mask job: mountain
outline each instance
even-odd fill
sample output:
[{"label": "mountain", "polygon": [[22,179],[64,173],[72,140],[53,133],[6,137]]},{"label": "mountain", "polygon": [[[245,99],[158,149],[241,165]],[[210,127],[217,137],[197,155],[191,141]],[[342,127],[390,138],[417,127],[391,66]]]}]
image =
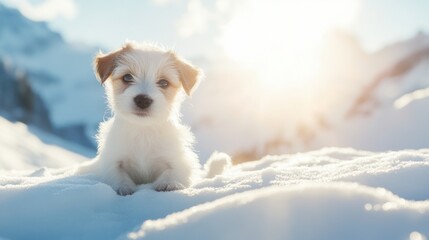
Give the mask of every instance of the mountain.
[{"label": "mountain", "polygon": [[17,54],[23,56],[28,56],[35,55],[46,50],[51,45],[59,43],[63,40],[60,34],[50,31],[45,22],[34,22],[21,15],[18,10],[9,8],[1,4],[0,5],[0,35],[1,39],[0,44],[0,50],[2,54],[12,55]]},{"label": "mountain", "polygon": [[0,114],[13,121],[17,121],[36,126],[46,131],[52,131],[52,123],[50,122],[48,109],[38,93],[33,90],[26,75],[22,73],[21,74],[14,72],[4,62],[0,61]]},{"label": "mountain", "polygon": [[104,117],[106,110],[103,89],[96,80],[92,71],[92,60],[98,48],[76,43],[67,42],[57,33],[49,29],[45,22],[35,22],[26,18],[16,10],[0,5],[0,59],[6,64],[24,75],[33,92],[38,94],[41,100],[45,103],[51,128],[51,132],[66,139],[76,142],[95,150],[93,136],[98,124]]},{"label": "mountain", "polygon": [[[382,50],[373,57],[370,63],[381,62],[385,65],[369,83],[365,88],[363,88],[360,94],[353,103],[345,117],[352,117],[358,115],[365,115],[377,110],[377,105],[382,104],[392,104],[399,97],[407,93],[429,86],[429,79],[426,77],[429,71],[429,36],[419,32],[413,39],[395,44]],[[392,63],[386,66],[386,62]],[[385,88],[390,92],[383,91]]]},{"label": "mountain", "polygon": [[[194,94],[190,108],[185,107],[185,115],[189,118],[198,139],[197,148],[202,156],[208,156],[214,148],[231,153],[236,163],[259,158],[267,154],[291,153],[316,149],[327,146],[355,147],[362,149],[378,151],[397,150],[405,148],[419,148],[428,146],[429,133],[420,130],[429,119],[427,108],[428,99],[419,99],[403,109],[394,108],[394,104],[397,99],[404,95],[429,86],[429,63],[428,58],[429,36],[421,32],[409,39],[397,42],[373,53],[365,52],[356,37],[341,31],[331,32],[324,44],[320,75],[304,88],[293,89],[293,80],[285,69],[283,78],[275,81],[292,82],[284,85],[280,84],[275,88],[263,84],[276,84],[262,75],[259,80],[251,69],[243,69],[238,65],[223,59],[212,62],[205,67],[207,79]],[[269,94],[263,93],[269,87]]]},{"label": "mountain", "polygon": [[318,135],[314,139],[313,147],[330,145],[341,146],[351,146],[362,149],[377,151],[397,150],[407,148],[425,148],[429,146],[429,132],[420,130],[429,123],[429,114],[427,110],[429,98],[421,96],[405,106],[398,108],[397,100],[404,96],[411,95],[421,89],[426,89],[429,85],[429,35],[420,32],[410,39],[398,42],[370,55],[364,64],[363,70],[371,73],[361,80],[363,84],[361,88],[354,89],[356,93],[350,100],[336,122],[330,122],[331,129],[318,131]]}]

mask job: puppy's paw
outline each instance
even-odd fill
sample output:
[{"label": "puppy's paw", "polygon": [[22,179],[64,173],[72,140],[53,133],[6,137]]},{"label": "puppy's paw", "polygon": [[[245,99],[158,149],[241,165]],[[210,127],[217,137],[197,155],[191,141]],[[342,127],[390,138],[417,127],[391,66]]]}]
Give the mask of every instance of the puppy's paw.
[{"label": "puppy's paw", "polygon": [[156,191],[172,191],[184,189],[185,187],[184,185],[178,182],[165,182],[161,181],[163,182],[155,182],[153,186]]},{"label": "puppy's paw", "polygon": [[137,189],[137,187],[136,185],[128,184],[124,184],[126,185],[122,185],[117,188],[116,189],[117,194],[123,196],[130,195],[134,193]]}]

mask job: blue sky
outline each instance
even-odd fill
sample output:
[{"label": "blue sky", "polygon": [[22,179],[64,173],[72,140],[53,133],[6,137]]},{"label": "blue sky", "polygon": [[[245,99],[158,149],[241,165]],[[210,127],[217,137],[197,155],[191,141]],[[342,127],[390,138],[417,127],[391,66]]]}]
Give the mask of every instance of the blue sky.
[{"label": "blue sky", "polygon": [[412,37],[415,33],[421,30],[429,34],[429,0],[362,0],[360,10],[356,18],[356,22],[352,30],[358,37],[362,43],[367,49],[374,50],[383,46],[401,39]]},{"label": "blue sky", "polygon": [[[115,48],[121,45],[126,38],[138,41],[156,41],[168,46],[172,46],[188,55],[195,55],[199,52],[205,52],[216,51],[219,44],[219,37],[229,20],[233,19],[236,14],[246,8],[249,3],[258,1],[246,0],[229,1],[225,0],[130,0],[124,1],[106,0],[0,0],[7,5],[19,8],[23,14],[33,19],[47,21],[52,28],[62,33],[66,39],[109,48]],[[358,7],[353,13],[353,21],[344,28],[356,35],[364,48],[370,51],[376,50],[390,43],[413,36],[417,31],[422,30],[429,33],[429,0],[350,0],[358,3]],[[268,4],[276,4],[276,0],[268,1],[259,1]],[[281,27],[281,22],[279,26],[266,26],[267,28],[274,27]]]}]

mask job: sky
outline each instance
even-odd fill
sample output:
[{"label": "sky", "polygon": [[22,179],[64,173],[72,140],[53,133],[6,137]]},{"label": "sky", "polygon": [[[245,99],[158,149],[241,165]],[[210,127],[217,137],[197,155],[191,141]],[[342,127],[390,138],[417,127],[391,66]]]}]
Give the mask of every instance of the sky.
[{"label": "sky", "polygon": [[[138,41],[153,41],[175,48],[188,56],[195,56],[202,52],[209,55],[221,51],[234,51],[242,47],[246,50],[242,40],[235,44],[231,40],[225,44],[225,39],[241,36],[257,37],[260,42],[273,36],[265,29],[294,28],[309,28],[322,22],[331,27],[339,27],[355,35],[365,50],[373,52],[390,43],[411,37],[419,31],[429,32],[429,0],[360,0],[288,1],[270,0],[266,1],[246,0],[229,1],[225,0],[129,0],[125,1],[107,0],[0,0],[4,4],[18,8],[26,16],[34,20],[47,21],[51,28],[62,33],[66,40],[99,46],[106,49],[116,49],[127,39]],[[249,28],[248,32],[259,32],[259,36],[246,33],[245,29],[250,24],[235,24],[238,18],[256,25],[256,29]],[[285,15],[269,14],[279,8]],[[282,40],[288,40],[290,36],[285,36]],[[273,21],[265,21],[274,16]],[[236,33],[228,36],[228,31]],[[314,17],[315,21],[306,21]],[[298,22],[295,25],[288,22]],[[313,32],[318,31],[317,26]],[[248,46],[251,50],[254,46]]]}]

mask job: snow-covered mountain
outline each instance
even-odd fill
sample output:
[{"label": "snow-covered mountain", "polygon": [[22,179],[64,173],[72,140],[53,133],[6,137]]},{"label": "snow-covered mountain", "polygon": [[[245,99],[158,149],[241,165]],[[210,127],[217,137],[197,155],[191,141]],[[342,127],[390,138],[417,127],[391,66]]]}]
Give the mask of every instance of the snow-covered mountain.
[{"label": "snow-covered mountain", "polygon": [[26,75],[24,74],[18,74],[14,72],[9,68],[0,60],[0,114],[13,121],[18,121],[35,126],[46,131],[52,131],[52,125],[50,121],[48,109],[38,93],[34,91],[30,84]]},{"label": "snow-covered mountain", "polygon": [[52,45],[62,42],[62,38],[60,34],[50,31],[45,22],[35,22],[26,18],[18,12],[18,10],[7,7],[0,3],[0,22],[1,26],[0,31],[0,35],[1,39],[0,44],[0,50],[3,56],[5,54],[12,55],[17,54],[23,56],[27,55],[28,56],[36,55],[44,51]]},{"label": "snow-covered mountain", "polygon": [[[290,89],[288,84],[271,89],[267,95],[263,92],[265,85],[258,85],[258,81],[270,81],[266,79],[257,79],[250,69],[243,69],[224,59],[207,64],[205,68],[207,78],[193,98],[192,107],[185,109],[186,115],[193,124],[199,143],[197,149],[207,156],[214,147],[233,154],[237,162],[258,158],[268,154],[275,154],[299,152],[329,146],[348,146],[377,151],[383,151],[397,149],[427,147],[429,143],[429,132],[419,131],[429,119],[427,112],[428,99],[421,99],[402,109],[395,108],[394,104],[397,99],[404,95],[429,86],[429,65],[428,61],[429,35],[419,32],[413,38],[395,43],[373,53],[366,53],[354,36],[337,30],[327,38],[323,49],[321,71],[317,79],[304,89]],[[286,74],[280,81],[291,81]]]},{"label": "snow-covered mountain", "polygon": [[403,96],[429,87],[429,36],[419,32],[414,38],[392,45],[371,56],[367,62],[368,66],[383,66],[375,73],[358,93],[344,113],[342,121],[337,122],[331,131],[322,136],[318,141],[329,142],[337,146],[351,146],[364,149],[377,151],[396,150],[407,148],[420,148],[429,146],[429,132],[423,130],[429,121],[429,114],[427,110],[429,105],[429,98],[420,97],[409,104],[398,107],[397,100]]},{"label": "snow-covered mountain", "polygon": [[86,46],[82,44],[70,43],[64,41],[61,35],[49,29],[46,23],[32,21],[26,18],[16,10],[0,5],[0,59],[4,64],[25,76],[28,80],[29,85],[35,93],[37,93],[45,104],[49,114],[49,120],[52,125],[52,132],[62,137],[86,146],[94,147],[93,134],[98,124],[103,118],[105,111],[105,102],[102,88],[95,79],[92,72],[92,59],[98,48]]},{"label": "snow-covered mountain", "polygon": [[393,102],[402,95],[429,86],[429,78],[427,77],[429,73],[429,36],[419,32],[414,38],[404,42],[398,43],[381,51],[370,58],[368,64],[383,65],[377,73],[371,80],[352,104],[349,110],[346,114],[346,117],[353,117],[359,115],[368,115],[384,105],[392,105]]}]

